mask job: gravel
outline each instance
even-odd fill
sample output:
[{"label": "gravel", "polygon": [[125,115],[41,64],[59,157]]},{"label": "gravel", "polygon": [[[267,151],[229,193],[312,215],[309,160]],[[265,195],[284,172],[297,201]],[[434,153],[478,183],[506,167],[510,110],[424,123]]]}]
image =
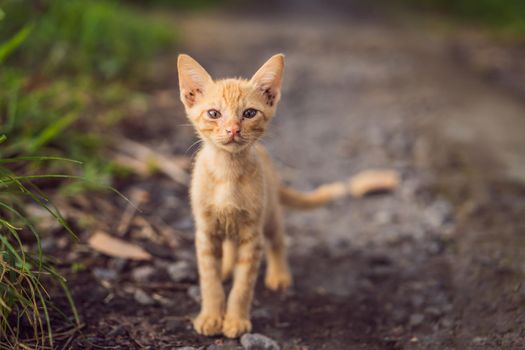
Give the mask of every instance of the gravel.
[{"label": "gravel", "polygon": [[144,291],[141,289],[136,289],[134,293],[134,299],[139,303],[143,305],[151,305],[155,303],[155,300],[151,297]]},{"label": "gravel", "polygon": [[167,266],[167,271],[171,279],[175,282],[193,282],[197,280],[197,275],[194,266],[187,261],[182,260],[171,264]]},{"label": "gravel", "polygon": [[193,285],[195,286],[190,286],[187,291],[187,293],[191,299],[195,301],[196,303],[200,304],[201,300],[201,297],[200,290],[199,286]]},{"label": "gravel", "polygon": [[150,280],[154,274],[155,274],[156,270],[153,266],[147,265],[145,266],[141,266],[136,268],[132,270],[131,275],[133,280],[137,282],[146,282]]},{"label": "gravel", "polygon": [[416,327],[422,324],[425,318],[423,314],[421,314],[417,313],[419,314],[414,314],[410,316],[409,324],[413,327]]},{"label": "gravel", "polygon": [[272,339],[261,334],[253,333],[249,333],[243,335],[240,340],[241,344],[245,350],[280,350],[280,347],[276,341]]},{"label": "gravel", "polygon": [[99,280],[104,280],[109,281],[116,280],[118,276],[118,272],[112,269],[100,268],[94,268],[93,271],[94,276]]}]

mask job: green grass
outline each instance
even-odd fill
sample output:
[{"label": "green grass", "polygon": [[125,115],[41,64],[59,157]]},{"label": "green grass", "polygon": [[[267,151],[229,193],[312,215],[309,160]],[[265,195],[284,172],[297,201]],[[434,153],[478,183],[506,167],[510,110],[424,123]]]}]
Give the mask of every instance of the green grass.
[{"label": "green grass", "polygon": [[24,27],[34,25],[32,32],[17,52],[10,57],[12,63],[23,67],[27,70],[48,76],[70,74],[84,74],[95,75],[99,78],[108,79],[133,74],[160,51],[170,45],[175,35],[168,25],[115,1],[56,0],[38,1],[39,6],[34,6],[35,1],[23,0],[7,0],[2,8],[5,15],[0,24],[0,40],[10,38]]},{"label": "green grass", "polygon": [[[47,234],[36,230],[25,210],[27,204],[36,204],[44,208],[69,231],[67,224],[43,192],[32,182],[47,178],[53,192],[73,194],[88,188],[107,188],[111,183],[115,168],[103,155],[109,132],[125,114],[128,103],[141,94],[136,88],[144,78],[148,63],[164,51],[170,49],[176,37],[173,26],[121,1],[87,0],[0,0],[0,349],[21,348],[53,348],[54,318],[59,314],[70,320],[72,325],[78,324],[79,318],[64,280],[42,252],[40,239]],[[56,310],[52,284],[61,286],[70,303],[70,310]],[[82,160],[81,165],[63,158]],[[68,181],[80,178],[85,181]]]},{"label": "green grass", "polygon": [[[31,182],[29,177],[13,172],[9,166],[27,163],[53,160],[67,161],[69,160],[45,157],[29,157],[7,158],[0,157],[0,349],[53,347],[53,325],[50,314],[55,307],[47,288],[53,284],[61,286],[68,300],[73,322],[68,321],[64,311],[57,312],[65,316],[62,324],[71,322],[71,326],[80,324],[80,319],[64,279],[47,260],[41,251],[41,233],[37,231],[24,211],[25,204],[29,201],[37,204],[43,208],[74,236],[74,234],[58,211],[38,188]],[[1,134],[0,139],[1,143],[5,143],[6,137]],[[34,242],[34,249],[28,248],[28,242]],[[53,175],[40,175],[45,178]]]},{"label": "green grass", "polygon": [[465,21],[484,26],[493,30],[500,32],[518,35],[522,36],[525,35],[525,1],[521,0],[400,0],[400,2],[409,4],[418,8],[435,12],[455,18],[456,20]]},{"label": "green grass", "polygon": [[[139,9],[127,6],[118,1],[86,0],[8,0],[0,2],[0,43],[4,43],[0,52],[0,133],[9,136],[12,142],[1,151],[6,156],[21,154],[62,156],[81,160],[86,164],[81,170],[56,162],[46,163],[46,167],[67,167],[77,175],[90,177],[86,184],[99,182],[104,186],[110,184],[114,166],[100,155],[107,141],[104,137],[124,115],[128,102],[141,95],[133,88],[144,78],[148,63],[162,52],[170,49],[176,38],[176,33],[172,25]],[[33,170],[43,170],[35,165]]]}]

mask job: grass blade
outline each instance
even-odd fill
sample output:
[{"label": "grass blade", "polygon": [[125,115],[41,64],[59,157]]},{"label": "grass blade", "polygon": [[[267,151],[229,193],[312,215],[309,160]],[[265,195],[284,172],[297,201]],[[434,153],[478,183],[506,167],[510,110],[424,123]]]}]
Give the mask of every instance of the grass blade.
[{"label": "grass blade", "polygon": [[21,45],[25,40],[33,29],[33,25],[27,25],[14,35],[12,38],[0,45],[0,63],[2,63],[9,55],[11,53]]}]

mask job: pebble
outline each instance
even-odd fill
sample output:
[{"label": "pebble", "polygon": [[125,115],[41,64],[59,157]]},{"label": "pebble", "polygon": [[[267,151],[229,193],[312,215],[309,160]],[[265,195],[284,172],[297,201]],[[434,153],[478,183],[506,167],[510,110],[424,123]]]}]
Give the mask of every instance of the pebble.
[{"label": "pebble", "polygon": [[383,210],[384,211],[379,211],[374,215],[373,219],[377,224],[382,225],[390,224],[390,223],[394,222],[395,218],[395,214],[389,211]]},{"label": "pebble", "polygon": [[184,260],[190,262],[195,263],[196,258],[195,253],[193,249],[189,250],[178,250],[175,254],[176,259],[174,260]]},{"label": "pebble", "polygon": [[149,265],[145,265],[147,266],[141,266],[136,268],[131,272],[132,278],[134,281],[139,282],[145,282],[149,281],[156,271],[155,268]]},{"label": "pebble", "polygon": [[139,303],[143,305],[151,305],[155,303],[154,299],[152,298],[145,292],[141,289],[136,289],[134,293],[134,299]]},{"label": "pebble", "polygon": [[446,201],[442,199],[438,199],[428,207],[426,209],[424,213],[427,222],[431,227],[438,228],[444,225],[448,221],[452,220],[452,208],[450,204]]},{"label": "pebble", "polygon": [[192,219],[190,217],[186,217],[179,220],[175,223],[175,228],[179,230],[189,230],[193,229],[194,224]]},{"label": "pebble", "polygon": [[242,349],[238,344],[236,341],[226,340],[224,343],[220,344],[212,344],[207,347],[206,346],[206,350],[242,350]]},{"label": "pebble", "polygon": [[247,333],[242,336],[240,340],[241,344],[245,350],[280,350],[280,346],[278,345],[276,341],[263,335],[255,333]]},{"label": "pebble", "polygon": [[453,321],[447,318],[442,318],[444,319],[441,319],[440,323],[443,327],[448,328],[452,327],[453,325]]},{"label": "pebble", "polygon": [[176,318],[178,319],[167,319],[164,325],[164,330],[167,332],[171,333],[182,332],[186,330],[186,322],[187,321]]},{"label": "pebble", "polygon": [[194,268],[189,262],[182,260],[169,265],[167,268],[167,271],[169,275],[174,282],[180,282],[189,281],[191,282],[196,281],[197,276]]},{"label": "pebble", "polygon": [[107,335],[110,338],[114,338],[116,337],[125,335],[127,332],[127,330],[121,325],[119,325],[111,330]]},{"label": "pebble", "polygon": [[173,256],[173,249],[166,245],[161,245],[154,243],[150,241],[146,241],[141,244],[144,249],[156,257],[166,259],[171,259]]},{"label": "pebble", "polygon": [[93,271],[94,276],[99,280],[107,280],[105,281],[113,280],[117,279],[118,275],[116,271],[111,269],[101,268],[94,268]]},{"label": "pebble", "polygon": [[423,323],[424,319],[424,315],[422,314],[414,314],[410,316],[410,318],[409,322],[410,326],[414,327],[418,326]]},{"label": "pebble", "polygon": [[268,309],[264,308],[257,308],[259,309],[255,309],[252,313],[252,317],[255,319],[271,319],[272,317],[271,313]]},{"label": "pebble", "polygon": [[414,295],[413,297],[412,295],[411,301],[412,305],[416,308],[417,308],[421,307],[424,303],[425,300],[423,296],[421,295]]},{"label": "pebble", "polygon": [[216,344],[212,344],[207,347],[206,346],[206,350],[225,350],[228,349],[224,347],[224,346]]},{"label": "pebble", "polygon": [[127,260],[122,258],[111,258],[108,264],[108,268],[117,272],[117,273],[121,273],[125,268],[127,264]]},{"label": "pebble", "polygon": [[406,320],[407,316],[406,311],[402,308],[395,308],[392,312],[392,317],[395,322],[404,323]]},{"label": "pebble", "polygon": [[487,338],[485,337],[475,337],[472,339],[472,343],[475,345],[485,345],[485,344],[487,340]]},{"label": "pebble", "polygon": [[56,249],[56,243],[54,238],[43,238],[41,241],[41,248],[44,253],[51,253],[55,251]]},{"label": "pebble", "polygon": [[187,291],[187,293],[190,297],[193,300],[200,305],[201,299],[200,289],[199,286],[193,285],[195,286],[190,286]]}]

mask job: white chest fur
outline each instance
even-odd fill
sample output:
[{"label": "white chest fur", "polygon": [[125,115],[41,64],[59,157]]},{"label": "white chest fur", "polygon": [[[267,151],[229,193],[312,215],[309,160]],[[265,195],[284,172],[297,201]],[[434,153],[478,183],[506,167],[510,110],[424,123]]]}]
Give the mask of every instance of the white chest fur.
[{"label": "white chest fur", "polygon": [[217,185],[212,189],[213,194],[210,199],[212,200],[213,205],[219,209],[224,209],[230,207],[234,208],[239,206],[240,198],[240,192],[238,187],[235,183],[231,182],[224,182]]}]

